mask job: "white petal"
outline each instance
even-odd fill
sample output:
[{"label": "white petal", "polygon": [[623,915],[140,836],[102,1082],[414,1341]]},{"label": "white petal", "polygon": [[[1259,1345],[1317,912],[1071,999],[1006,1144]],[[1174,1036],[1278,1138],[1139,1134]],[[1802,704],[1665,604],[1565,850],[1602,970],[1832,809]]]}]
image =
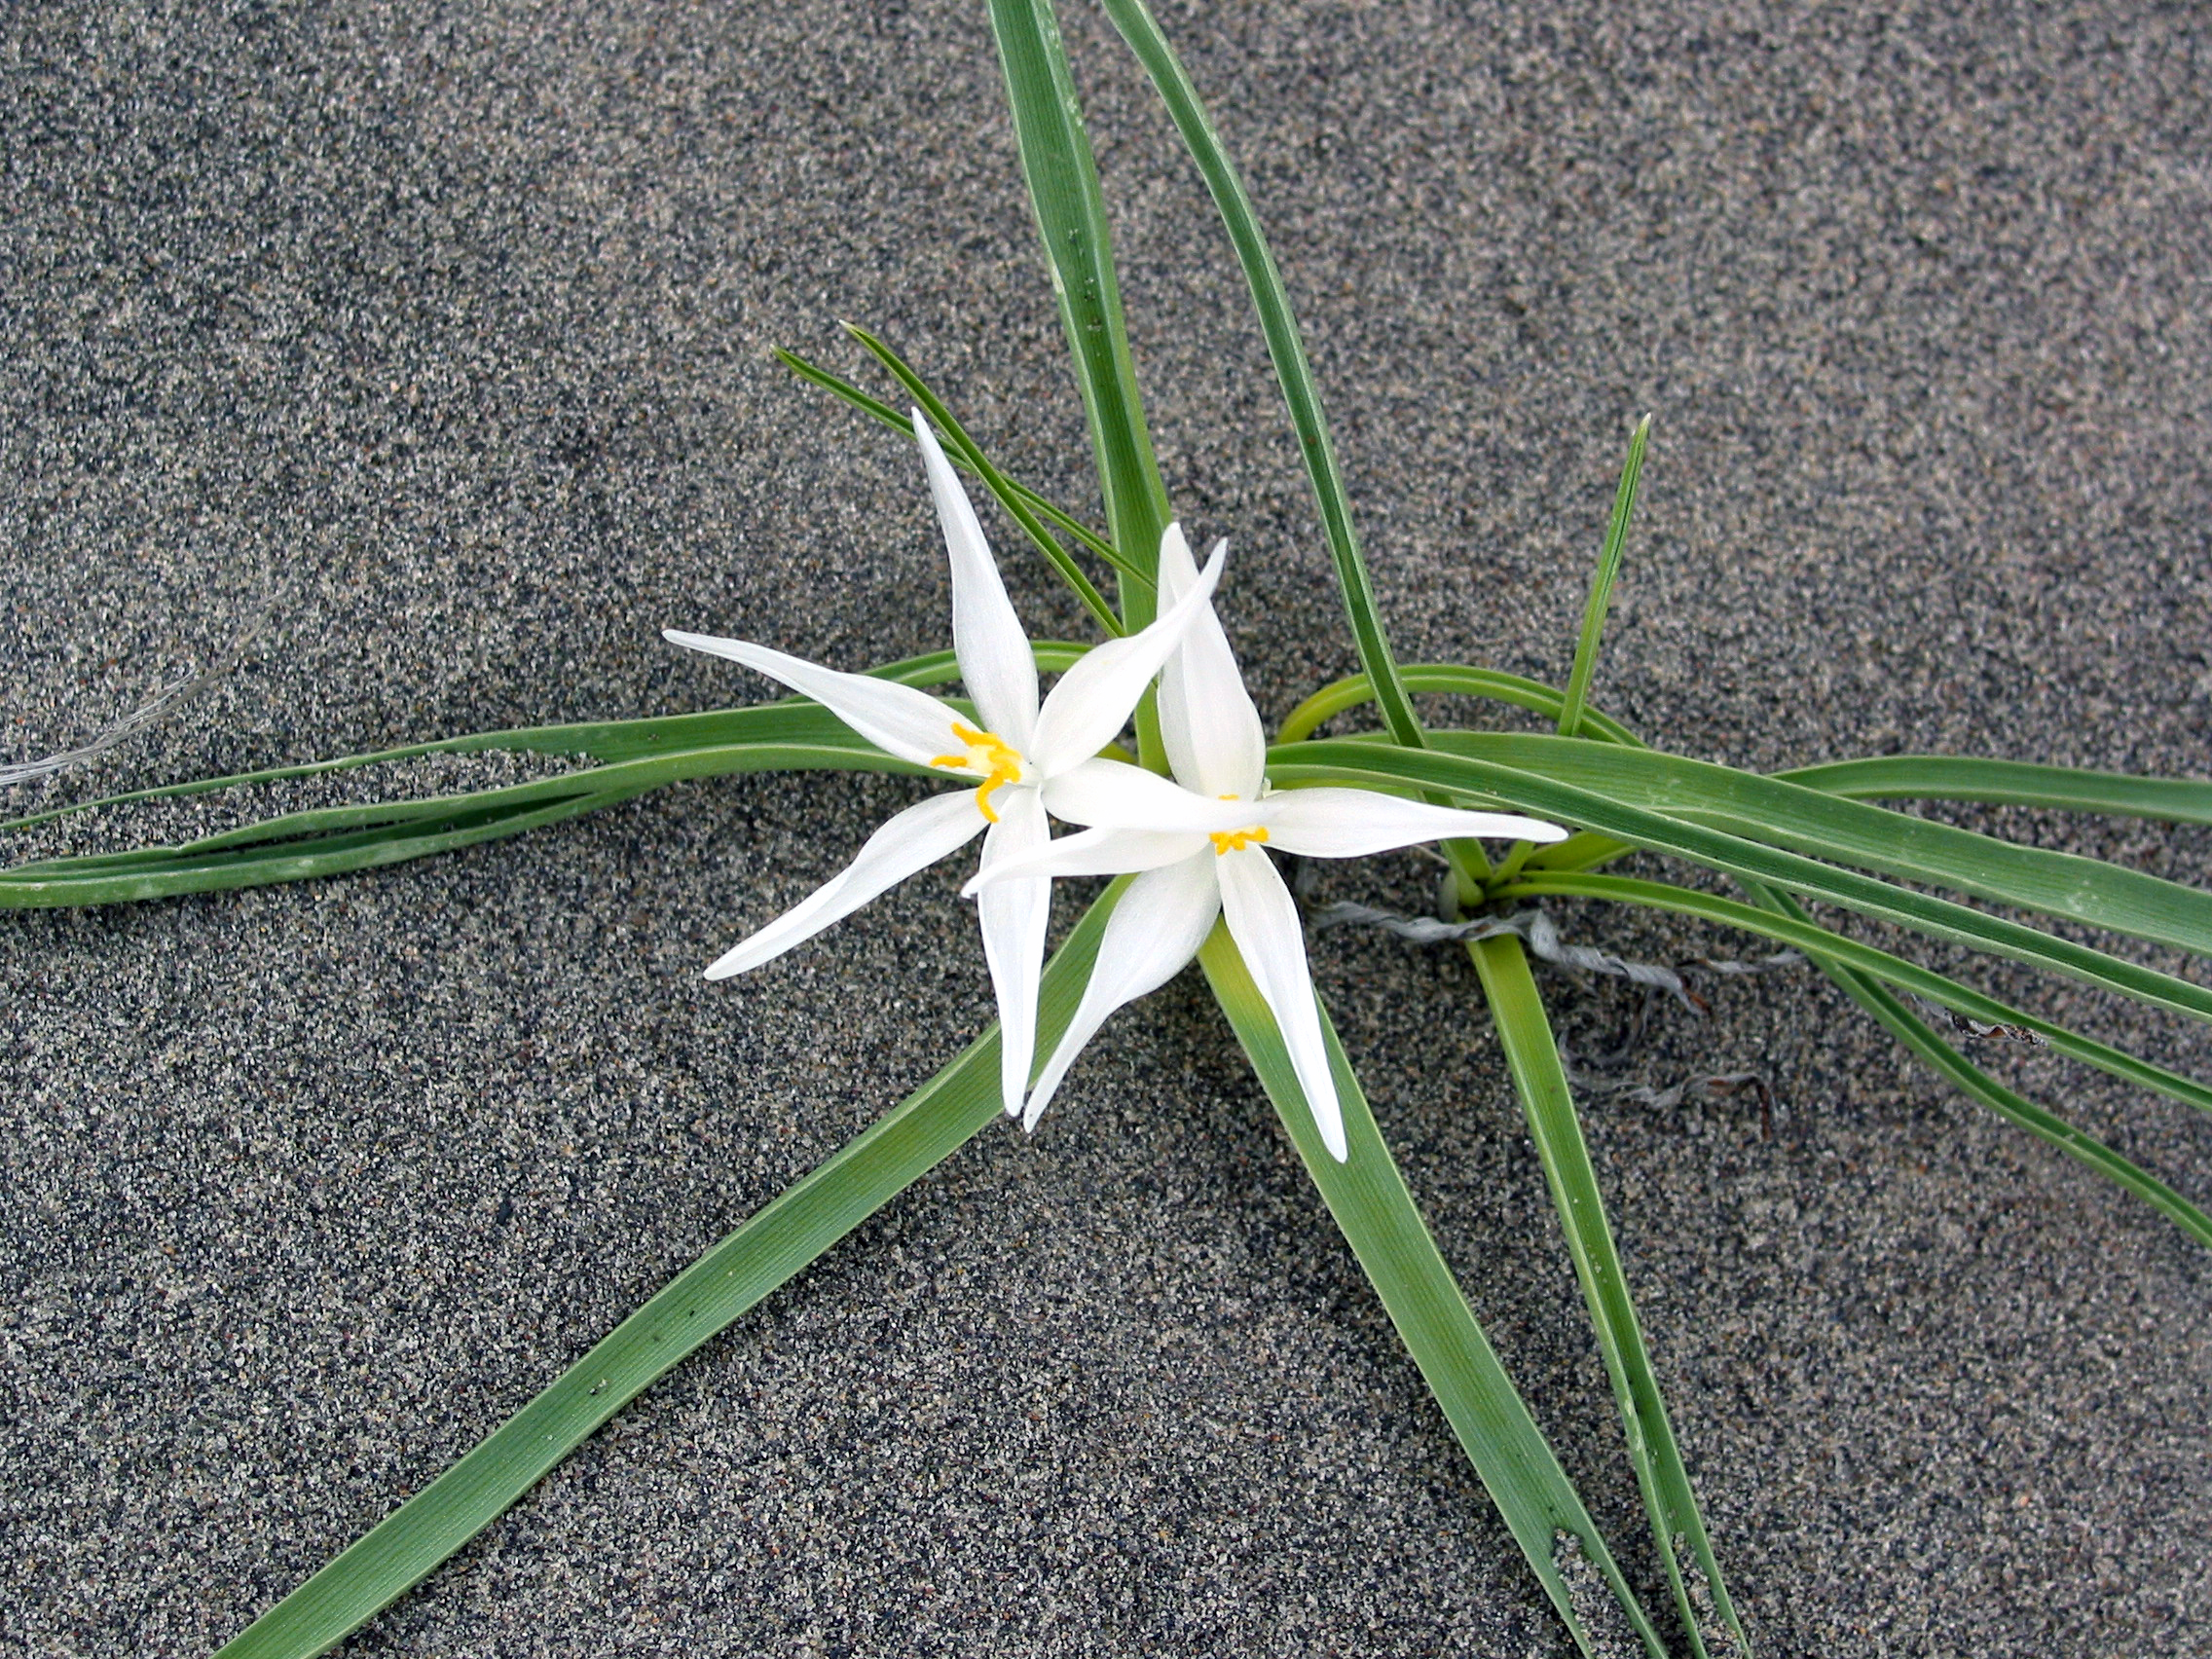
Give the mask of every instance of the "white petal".
[{"label": "white petal", "polygon": [[[1246,690],[1222,626],[1210,603],[1162,668],[1159,703],[1162,742],[1177,778],[1205,796],[1233,793],[1256,799],[1262,784],[1266,741],[1261,719]],[[1161,595],[1181,598],[1197,582],[1197,571],[1179,524],[1170,526],[1162,538],[1159,568]]]},{"label": "white petal", "polygon": [[1220,575],[1227,545],[1218,546],[1195,586],[1172,608],[1137,634],[1100,644],[1076,662],[1060,679],[1045,701],[1028,754],[1046,779],[1091,757],[1120,732],[1154,676],[1202,613]]},{"label": "white petal", "polygon": [[1033,1128],[1077,1055],[1112,1012],[1162,985],[1192,960],[1213,924],[1220,903],[1210,847],[1200,854],[1142,874],[1127,889],[1110,917],[1088,983],[1076,1013],[1032,1090],[1023,1120],[1025,1128]]},{"label": "white petal", "polygon": [[675,645],[734,660],[821,702],[861,736],[891,755],[925,765],[937,756],[963,751],[965,746],[952,733],[953,722],[962,719],[954,710],[915,688],[869,677],[831,670],[758,645],[665,629],[664,637]]},{"label": "white petal", "polygon": [[1447,808],[1368,791],[1346,788],[1295,789],[1266,798],[1256,816],[1270,830],[1268,845],[1288,853],[1323,858],[1351,858],[1423,842],[1457,837],[1515,838],[1548,842],[1563,839],[1567,832],[1556,825],[1523,816]]},{"label": "white petal", "polygon": [[[997,997],[1002,1040],[1002,1088],[1007,1114],[1019,1115],[1034,1057],[1039,984],[1051,898],[1049,878],[1010,880],[990,885],[978,894],[979,918],[986,958]],[[1050,832],[1047,815],[1034,788],[1019,787],[999,790],[993,804],[1001,817],[987,834],[981,855],[984,868],[1047,844]]]},{"label": "white petal", "polygon": [[1070,824],[1112,829],[1134,829],[1189,834],[1232,830],[1257,823],[1257,807],[1252,801],[1225,802],[1202,796],[1148,770],[1123,762],[1093,758],[1051,779],[1044,787],[1044,802],[1052,815]]},{"label": "white petal", "polygon": [[1204,835],[1121,830],[1089,830],[1051,841],[1035,852],[985,866],[962,891],[969,898],[998,882],[1038,876],[1056,877],[1125,873],[1156,868],[1211,849]]},{"label": "white petal", "polygon": [[1322,1033],[1296,905],[1265,852],[1253,846],[1219,856],[1215,861],[1225,919],[1249,972],[1276,1020],[1297,1076],[1328,1150],[1341,1162],[1348,1156],[1340,1105]]},{"label": "white petal", "polygon": [[707,978],[723,978],[761,965],[828,927],[907,876],[956,851],[987,825],[977,804],[977,791],[967,790],[933,796],[894,816],[874,832],[849,866],[809,897],[719,958],[707,971]]},{"label": "white petal", "polygon": [[925,418],[917,408],[911,414],[950,561],[954,647],[966,685],[987,729],[1025,754],[1030,747],[1039,707],[1037,672],[1028,640],[1015,615],[972,503]]}]

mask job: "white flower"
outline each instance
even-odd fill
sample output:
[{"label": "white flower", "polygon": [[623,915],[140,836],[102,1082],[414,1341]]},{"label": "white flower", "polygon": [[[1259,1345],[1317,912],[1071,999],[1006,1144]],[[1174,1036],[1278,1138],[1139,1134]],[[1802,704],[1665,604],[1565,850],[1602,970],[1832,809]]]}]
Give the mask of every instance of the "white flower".
[{"label": "white flower", "polygon": [[[663,636],[676,645],[736,660],[820,702],[865,739],[894,756],[978,781],[977,787],[933,796],[888,820],[838,876],[716,961],[706,977],[723,978],[768,962],[984,831],[983,869],[1050,844],[1041,787],[1085,764],[1117,735],[1184,631],[1201,616],[1220,571],[1220,556],[1178,592],[1179,602],[1144,631],[1093,647],[1063,675],[1040,707],[1035,662],[969,499],[918,410],[912,416],[950,559],[955,654],[982,729],[957,709],[914,687],[825,668],[757,645],[669,630]],[[1050,901],[1050,879],[1039,876],[997,884],[978,905],[983,943],[1001,1014],[1004,1094],[1009,1114],[1018,1114],[1033,1061],[1039,981]]]},{"label": "white flower", "polygon": [[[1133,768],[1101,761],[1072,768],[1045,786],[1044,803],[1054,816],[1091,828],[987,867],[966,890],[986,901],[999,884],[1037,876],[1140,872],[1113,912],[1080,1007],[1030,1093],[1023,1124],[1033,1126],[1080,1051],[1115,1010],[1161,985],[1188,964],[1221,914],[1275,1020],[1326,1145],[1343,1161],[1346,1145],[1294,901],[1263,848],[1309,857],[1349,858],[1446,837],[1479,836],[1552,841],[1567,833],[1555,825],[1513,815],[1442,808],[1359,789],[1320,788],[1266,793],[1264,730],[1210,603],[1164,666],[1159,697],[1161,736],[1180,788],[1157,777],[1139,786],[1126,776]],[[1161,545],[1159,573],[1161,602],[1182,601],[1203,587],[1180,530],[1171,526]]]}]

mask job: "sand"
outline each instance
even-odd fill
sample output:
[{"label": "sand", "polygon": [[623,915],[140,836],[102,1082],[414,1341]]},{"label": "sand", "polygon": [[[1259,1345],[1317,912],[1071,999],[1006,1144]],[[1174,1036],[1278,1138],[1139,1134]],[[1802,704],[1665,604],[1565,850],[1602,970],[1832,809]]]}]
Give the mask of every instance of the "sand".
[{"label": "sand", "polygon": [[[945,644],[946,580],[911,451],[791,379],[772,345],[864,372],[836,318],[866,321],[911,356],[1013,472],[1086,513],[1096,499],[979,4],[340,7],[23,5],[0,15],[0,761],[71,748],[261,624],[234,671],[162,724],[9,808],[503,725],[690,711],[769,695],[766,682],[661,644],[664,625],[753,637],[849,669]],[[1598,694],[1606,709],[1682,753],[1757,767],[1929,751],[2201,775],[2212,698],[2212,173],[2200,18],[2186,7],[1701,7],[1299,5],[1163,11],[1257,195],[1308,329],[1398,650],[1562,679],[1627,427],[1649,409],[1657,435]],[[989,994],[949,865],[755,977],[708,985],[705,962],[825,878],[918,784],[813,775],[694,783],[522,840],[313,885],[1,920],[0,1647],[36,1656],[203,1656],[476,1441],[674,1272],[936,1069],[989,1017]],[[1113,1025],[1033,1138],[994,1127],[660,1384],[346,1652],[367,1655],[1563,1654],[1564,1640],[1202,992],[1188,977]],[[1663,1383],[1736,1597],[1762,1655],[2155,1655],[2212,1647],[2212,1262],[2159,1217],[1936,1084],[1809,971],[1710,982],[1702,1019],[1615,980],[1544,973],[1557,1023],[1596,1084],[1587,1124]],[[1269,718],[1353,662],[1308,497],[1226,245],[1151,93],[1089,6],[1071,0],[1067,27],[1117,216],[1135,348],[1175,504],[1198,535],[1235,538],[1224,616]],[[1314,971],[1450,1263],[1640,1585],[1658,1585],[1612,1408],[1538,1170],[1462,957],[1351,930],[1317,938]],[[2049,1058],[1988,1044],[1978,1057],[2205,1201],[2212,1124]],[[2206,833],[1988,812],[1960,818],[2200,881]],[[1986,971],[1981,981],[2201,1072],[2204,1036],[2085,992]],[[1562,908],[1567,937],[1654,962],[1754,950],[1715,929]],[[1037,634],[1085,638],[1082,612],[994,517],[1015,602]],[[1319,897],[1420,909],[1433,872],[1412,855],[1332,869]],[[1748,1070],[1770,1087],[1655,1106],[1631,1091]]]}]

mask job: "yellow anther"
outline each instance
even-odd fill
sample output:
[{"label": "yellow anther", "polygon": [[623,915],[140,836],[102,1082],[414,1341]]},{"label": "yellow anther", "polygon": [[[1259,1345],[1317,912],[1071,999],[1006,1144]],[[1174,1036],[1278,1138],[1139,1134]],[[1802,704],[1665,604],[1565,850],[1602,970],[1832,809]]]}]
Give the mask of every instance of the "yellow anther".
[{"label": "yellow anther", "polygon": [[[1270,836],[1265,826],[1252,826],[1238,830],[1210,833],[1209,837],[1219,857],[1256,843],[1268,843]],[[1235,798],[1231,795],[1219,798]]]},{"label": "yellow anther", "polygon": [[952,733],[965,747],[963,753],[933,757],[928,764],[937,767],[983,775],[984,779],[977,793],[977,803],[983,817],[994,825],[1000,820],[988,801],[993,791],[1005,784],[1019,783],[1024,772],[1020,754],[999,737],[956,721],[952,725]]}]

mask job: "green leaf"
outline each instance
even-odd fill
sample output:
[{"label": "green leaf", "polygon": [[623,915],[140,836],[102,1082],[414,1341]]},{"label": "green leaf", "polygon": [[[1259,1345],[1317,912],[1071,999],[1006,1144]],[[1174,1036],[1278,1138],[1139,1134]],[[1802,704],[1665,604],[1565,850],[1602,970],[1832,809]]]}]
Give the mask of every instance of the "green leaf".
[{"label": "green leaf", "polygon": [[[623,801],[676,780],[764,770],[843,769],[936,775],[875,751],[817,703],[791,700],[697,715],[494,731],[301,766],[281,767],[134,792],[57,808],[1,825],[3,832],[107,806],[188,796],[232,788],[305,778],[432,755],[501,751],[593,757],[610,764],[498,789],[292,813],[185,843],[23,864],[0,871],[0,907],[55,907],[136,901],[301,880],[387,865],[508,836]],[[876,676],[919,686],[940,684],[959,676],[953,653],[941,652],[884,666]],[[1031,647],[1041,669],[1064,672],[1088,646],[1040,641]]]},{"label": "green leaf", "polygon": [[[1831,953],[1821,953],[1814,959],[1833,980],[1927,1063],[1969,1095],[2159,1210],[2200,1243],[2212,1246],[2212,1217],[2100,1141],[2003,1085],[1965,1058],[1879,981]],[[1785,896],[1752,884],[1748,890],[1756,903],[1793,920],[1806,922],[1803,911]]]},{"label": "green leaf", "polygon": [[1825,793],[1788,782],[1646,749],[1628,753],[1562,738],[1511,733],[1437,733],[1430,746],[1442,752],[1500,762],[1750,839],[2143,939],[2212,956],[2212,893],[2080,856],[2028,846]]},{"label": "green leaf", "polygon": [[[1443,791],[1478,805],[1503,804],[1559,822],[1581,825],[1632,845],[1673,854],[1734,877],[1767,883],[1934,937],[2015,959],[2154,1004],[2212,1019],[2212,993],[2200,986],[1998,917],[1677,818],[1669,817],[1546,776],[1441,750],[1412,751],[1373,742],[1326,739],[1271,750],[1269,772],[1277,785],[1335,784],[1389,789],[1410,785]],[[1597,753],[1634,760],[1641,752],[1611,748]]]},{"label": "green leaf", "polygon": [[1218,925],[1199,953],[1200,966],[1303,1161],[1515,1539],[1585,1655],[1617,1650],[1599,1646],[1555,1560],[1558,1533],[1570,1533],[1602,1574],[1648,1653],[1662,1659],[1666,1652],[1585,1508],[1445,1266],[1380,1132],[1324,1008],[1321,1021],[1339,1092],[1349,1154],[1340,1163],[1323,1144],[1273,1018],[1225,928]]},{"label": "green leaf", "polygon": [[1928,756],[1898,756],[1863,758],[1794,769],[1775,774],[1779,779],[1830,793],[1859,798],[1918,798],[2020,805],[2191,823],[2212,823],[2212,783],[2189,779],[2151,778],[2012,761]]},{"label": "green leaf", "polygon": [[[1477,969],[1534,1139],[1619,1408],[1626,1439],[1658,1550],[1671,1581],[1680,1617],[1699,1659],[1708,1659],[1707,1635],[1745,1659],[1751,1651],[1726,1591],[1644,1343],[1560,1053],[1519,938],[1507,936],[1466,943]],[[1688,1550],[1712,1607],[1698,1607],[1678,1555]]]},{"label": "green leaf", "polygon": [[[0,823],[0,832],[25,830],[71,815],[132,802],[190,796],[237,787],[308,778],[438,754],[507,752],[585,756],[611,761],[754,742],[850,743],[854,735],[817,703],[793,696],[771,703],[690,715],[503,729],[429,741],[311,763],[267,768],[124,793],[52,808]],[[884,665],[868,672],[873,677],[924,688],[950,682],[961,676],[955,653],[945,650]],[[1090,647],[1078,643],[1039,641],[1031,648],[1041,671],[1064,672]]]},{"label": "green leaf", "polygon": [[[878,359],[919,404],[942,439],[972,466],[1035,545],[1052,565],[1112,638],[1124,633],[1121,620],[1071,556],[1000,474],[940,398],[888,346],[863,327],[848,322],[845,329]],[[1118,568],[1126,563],[1117,558]]]},{"label": "green leaf", "polygon": [[[975,472],[1012,511],[1012,498],[1080,541],[1124,576],[1152,587],[1151,577],[1120,553],[1108,540],[1030,488],[993,469],[981,467],[982,453],[970,437],[965,446],[947,451],[954,463]],[[911,437],[913,427],[908,417],[880,402],[842,378],[780,347],[774,353],[798,376],[828,390],[891,428]]]},{"label": "green leaf", "polygon": [[1638,494],[1651,421],[1647,413],[1634,428],[1599,564],[1593,577],[1570,674],[1557,726],[1560,735],[1571,737],[1578,732],[1596,666],[1600,643]]},{"label": "green leaf", "polygon": [[67,906],[136,901],[287,882],[375,867],[512,835],[626,800],[677,780],[756,771],[821,769],[926,773],[848,736],[844,744],[752,743],[687,751],[623,762],[498,789],[398,802],[300,812],[174,846],[34,863],[0,871],[0,908]]},{"label": "green leaf", "polygon": [[1311,371],[1281,277],[1249,197],[1188,75],[1142,0],[1106,0],[1106,11],[1157,87],[1215,203],[1243,270],[1320,511],[1362,668],[1374,685],[1384,723],[1398,743],[1419,747],[1421,731],[1396,667],[1352,522],[1349,505]]},{"label": "green leaf", "polygon": [[[2059,1051],[2117,1077],[2203,1111],[2212,1111],[2212,1088],[1988,996],[1934,971],[1819,926],[1784,896],[1748,882],[1761,907],[1669,884],[1616,877],[1531,872],[1498,890],[1499,899],[1585,898],[1639,904],[1712,921],[1788,944],[1860,980],[1891,983],[1981,1023],[2030,1030]],[[2170,1191],[2128,1165],[2131,1175],[2120,1183],[2145,1196],[2205,1242],[2212,1243],[2212,1222]],[[2075,1142],[2096,1145],[2069,1128]],[[2099,1157],[2110,1161],[2118,1157],[2100,1148]]]},{"label": "green leaf", "polygon": [[[325,1651],[424,1577],[502,1512],[638,1393],[788,1280],[1001,1114],[998,1031],[994,1025],[954,1062],[679,1274],[508,1421],[218,1651],[215,1659],[306,1659]],[[1108,890],[1047,968],[1040,996],[1040,1052],[1049,1052],[1072,1012],[1107,918],[1125,882]]]},{"label": "green leaf", "polygon": [[[1051,273],[1055,295],[1080,387],[1106,507],[1109,539],[1149,575],[1156,568],[1158,545],[1171,517],[1143,411],[1123,315],[1107,220],[1093,157],[1051,0],[990,0],[989,11],[1009,95],[1023,172]],[[1156,601],[1149,588],[1124,583],[1122,620],[1132,631],[1152,620]]]},{"label": "green leaf", "polygon": [[[1408,692],[1468,695],[1525,708],[1557,721],[1565,708],[1562,691],[1522,676],[1465,665],[1418,663],[1401,666],[1400,681]],[[1368,676],[1359,673],[1329,683],[1302,702],[1284,722],[1275,741],[1285,744],[1304,740],[1328,719],[1376,700]],[[1586,706],[1579,715],[1576,735],[1611,743],[1641,747],[1641,741],[1617,721]]]}]

